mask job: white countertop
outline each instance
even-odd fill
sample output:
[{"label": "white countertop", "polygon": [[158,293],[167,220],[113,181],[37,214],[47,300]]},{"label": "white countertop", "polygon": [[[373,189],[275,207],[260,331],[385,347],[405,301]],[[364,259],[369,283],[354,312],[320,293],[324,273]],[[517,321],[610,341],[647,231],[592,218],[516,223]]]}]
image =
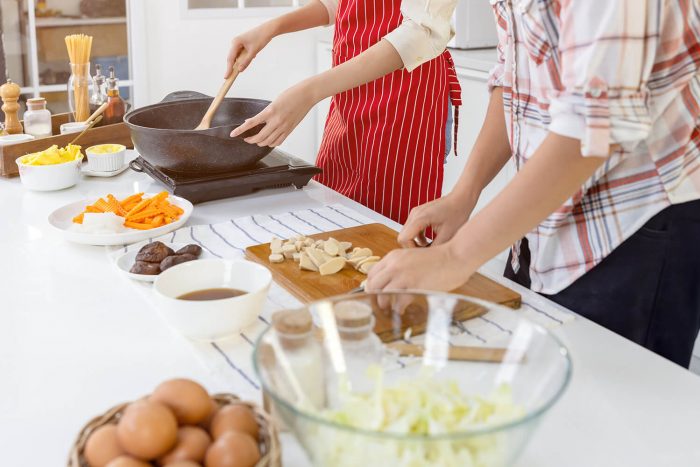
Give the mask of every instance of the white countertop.
[{"label": "white countertop", "polygon": [[[128,172],[112,179],[84,179],[78,187],[54,193],[26,192],[17,180],[0,179],[0,410],[0,436],[3,455],[0,464],[15,467],[64,465],[68,450],[82,424],[114,404],[139,397],[167,378],[179,375],[196,379],[213,391],[236,392],[237,387],[224,387],[194,354],[188,342],[173,333],[109,261],[105,248],[68,244],[47,225],[47,214],[66,203],[111,192],[161,190],[146,176]],[[700,465],[700,446],[696,441],[700,425],[700,378],[580,317],[555,331],[571,349],[574,363],[573,380],[568,390],[543,423],[517,465],[521,467],[571,467],[614,466],[685,467]],[[315,183],[303,190],[283,189],[262,192],[257,195],[197,205],[189,224],[211,223],[256,213],[270,214],[340,203],[396,228],[396,224]],[[286,467],[306,466],[296,442],[288,435],[283,435]],[[498,272],[500,265],[491,263],[486,269]],[[525,301],[533,298],[531,292],[522,290]]]}]

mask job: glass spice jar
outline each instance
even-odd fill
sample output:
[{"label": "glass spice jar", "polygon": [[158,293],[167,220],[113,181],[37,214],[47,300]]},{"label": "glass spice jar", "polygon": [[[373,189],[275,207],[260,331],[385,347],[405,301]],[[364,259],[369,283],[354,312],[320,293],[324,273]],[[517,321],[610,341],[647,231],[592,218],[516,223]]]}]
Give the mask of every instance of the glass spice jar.
[{"label": "glass spice jar", "polygon": [[52,136],[52,128],[51,113],[46,107],[46,99],[41,97],[28,99],[26,103],[28,109],[24,114],[24,127],[25,133],[33,136],[37,138]]},{"label": "glass spice jar", "polygon": [[283,396],[289,400],[295,400],[301,404],[311,404],[314,408],[319,409],[325,406],[325,367],[322,346],[313,335],[313,324],[311,315],[308,311],[296,310],[279,311],[273,315],[272,325],[275,330],[280,347],[275,352],[277,361],[276,370],[277,377],[286,382],[287,393]]},{"label": "glass spice jar", "polygon": [[371,306],[367,303],[357,300],[347,300],[336,303],[333,310],[347,369],[347,374],[353,376],[346,382],[350,385],[348,389],[355,393],[367,393],[372,390],[375,382],[370,378],[368,371],[371,367],[383,365],[384,347],[380,339],[373,331],[375,324],[375,318]]}]

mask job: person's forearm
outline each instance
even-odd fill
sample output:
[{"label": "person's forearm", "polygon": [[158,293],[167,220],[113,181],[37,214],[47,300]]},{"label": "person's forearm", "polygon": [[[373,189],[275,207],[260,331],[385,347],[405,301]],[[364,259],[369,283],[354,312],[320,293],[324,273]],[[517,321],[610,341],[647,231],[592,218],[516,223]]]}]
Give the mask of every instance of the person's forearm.
[{"label": "person's forearm", "polygon": [[468,200],[470,204],[475,205],[483,189],[490,183],[508,161],[511,155],[511,148],[509,142],[503,106],[502,88],[494,88],[491,94],[487,111],[482,127],[462,173],[452,192],[458,198]]},{"label": "person's forearm", "polygon": [[272,37],[284,34],[312,28],[329,24],[331,20],[328,15],[328,11],[324,5],[318,0],[311,0],[306,5],[291,12],[273,19],[265,23],[264,27]]},{"label": "person's forearm", "polygon": [[382,40],[357,56],[327,71],[308,79],[302,83],[312,95],[315,102],[375,80],[404,66],[400,56],[394,47],[387,40]]},{"label": "person's forearm", "polygon": [[497,197],[463,226],[451,241],[449,246],[454,254],[463,260],[466,267],[470,270],[476,269],[525,235],[556,210],[586,182],[604,162],[603,158],[581,156],[579,140],[550,133],[531,159]]}]

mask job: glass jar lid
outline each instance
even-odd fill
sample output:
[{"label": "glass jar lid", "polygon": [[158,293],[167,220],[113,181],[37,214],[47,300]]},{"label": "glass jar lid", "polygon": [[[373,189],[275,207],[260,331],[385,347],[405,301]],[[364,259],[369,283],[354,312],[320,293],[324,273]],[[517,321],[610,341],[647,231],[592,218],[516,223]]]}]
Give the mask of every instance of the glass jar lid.
[{"label": "glass jar lid", "polygon": [[27,106],[29,110],[40,110],[45,108],[46,106],[46,99],[42,97],[38,97],[40,98],[31,98],[27,100]]}]

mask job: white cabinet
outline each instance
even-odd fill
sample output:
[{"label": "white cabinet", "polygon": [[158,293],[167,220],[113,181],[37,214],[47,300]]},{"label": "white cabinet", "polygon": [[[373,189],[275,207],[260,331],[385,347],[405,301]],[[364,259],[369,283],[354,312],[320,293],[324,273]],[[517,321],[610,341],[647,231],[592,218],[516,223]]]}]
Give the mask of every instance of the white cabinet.
[{"label": "white cabinet", "polygon": [[[489,95],[487,84],[488,73],[462,68],[457,68],[457,73],[462,89],[462,98],[463,104],[460,110],[460,118],[458,132],[458,157],[455,157],[454,152],[450,153],[445,169],[443,188],[443,195],[449,193],[454,187],[461,174],[481,128],[488,107]],[[510,161],[483,191],[476,208],[478,211],[497,195],[514,175],[514,168]]]}]

